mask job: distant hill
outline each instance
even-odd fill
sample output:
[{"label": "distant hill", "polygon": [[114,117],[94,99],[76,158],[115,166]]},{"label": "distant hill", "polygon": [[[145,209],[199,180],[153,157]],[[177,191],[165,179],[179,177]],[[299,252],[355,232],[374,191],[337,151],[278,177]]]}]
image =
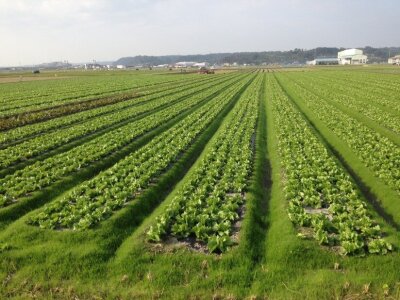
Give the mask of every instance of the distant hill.
[{"label": "distant hill", "polygon": [[57,62],[44,63],[34,66],[38,68],[53,69],[68,68],[72,66],[73,65],[67,62],[59,62],[61,61]]},{"label": "distant hill", "polygon": [[194,61],[199,62],[206,61],[213,64],[221,62],[232,53],[216,53],[218,54],[194,55],[178,55],[156,56],[143,56],[125,57],[121,58],[114,62],[114,66],[120,64],[129,66],[146,65],[151,65],[172,64],[181,61]]},{"label": "distant hill", "polygon": [[[137,65],[152,66],[163,64],[172,64],[181,61],[186,61],[207,62],[211,64],[235,63],[242,64],[285,64],[298,63],[302,64],[309,60],[316,58],[327,57],[337,57],[337,52],[347,48],[325,47],[319,47],[317,48],[308,50],[300,49],[296,49],[288,51],[275,51],[253,52],[221,53],[216,53],[201,55],[178,55],[156,56],[145,56],[123,57],[114,62],[114,65],[139,66]],[[378,63],[387,62],[389,55],[393,56],[400,53],[400,47],[393,47],[375,48],[367,46],[368,47],[361,48],[368,57],[369,63]]]}]

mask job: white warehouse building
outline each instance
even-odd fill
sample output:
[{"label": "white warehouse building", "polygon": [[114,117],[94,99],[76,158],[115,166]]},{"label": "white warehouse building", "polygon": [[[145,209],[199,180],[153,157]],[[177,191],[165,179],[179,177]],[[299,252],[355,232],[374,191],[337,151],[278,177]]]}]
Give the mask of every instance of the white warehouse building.
[{"label": "white warehouse building", "polygon": [[209,64],[208,62],[203,62],[199,63],[196,63],[192,66],[195,67],[202,68],[202,67],[206,68],[210,65]]},{"label": "white warehouse building", "polygon": [[389,64],[398,65],[400,65],[400,55],[396,55],[396,56],[389,58],[388,61]]},{"label": "white warehouse building", "polygon": [[363,51],[358,49],[346,49],[346,50],[338,52],[338,56],[339,64],[345,65],[348,64],[366,64],[367,60],[367,56],[363,54]]},{"label": "white warehouse building", "polygon": [[195,62],[189,62],[183,61],[185,62],[179,62],[175,63],[175,67],[179,68],[183,68],[192,67],[197,63]]}]

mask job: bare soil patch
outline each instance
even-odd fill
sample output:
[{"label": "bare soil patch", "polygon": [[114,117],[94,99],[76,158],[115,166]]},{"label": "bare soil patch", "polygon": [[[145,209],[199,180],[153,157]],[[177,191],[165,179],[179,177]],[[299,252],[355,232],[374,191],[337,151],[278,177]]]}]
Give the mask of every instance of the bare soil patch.
[{"label": "bare soil patch", "polygon": [[26,77],[27,76],[15,77],[1,77],[0,75],[0,83],[8,83],[23,82],[32,81],[49,80],[60,79],[71,78],[68,76],[42,76],[38,77],[34,76],[30,76]]}]

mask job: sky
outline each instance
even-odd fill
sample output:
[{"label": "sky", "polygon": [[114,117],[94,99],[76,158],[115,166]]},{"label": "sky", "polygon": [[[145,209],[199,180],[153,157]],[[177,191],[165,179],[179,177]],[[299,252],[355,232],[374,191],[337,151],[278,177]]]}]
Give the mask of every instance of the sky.
[{"label": "sky", "polygon": [[14,66],[34,64],[53,61],[86,62],[94,60],[101,61],[113,61],[125,56],[146,55],[199,54],[227,52],[285,50],[297,48],[309,49],[320,46],[327,47],[400,46],[400,38],[397,33],[400,26],[398,0],[274,0],[92,0],[0,0],[0,66]]}]

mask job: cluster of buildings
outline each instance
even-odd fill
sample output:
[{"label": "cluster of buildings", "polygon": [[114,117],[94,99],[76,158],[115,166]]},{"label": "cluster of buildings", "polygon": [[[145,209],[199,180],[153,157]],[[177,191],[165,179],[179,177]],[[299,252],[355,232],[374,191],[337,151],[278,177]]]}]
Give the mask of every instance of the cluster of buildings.
[{"label": "cluster of buildings", "polygon": [[311,61],[308,61],[307,64],[310,65],[353,65],[366,64],[368,59],[366,55],[364,55],[362,50],[357,49],[353,48],[354,49],[348,49],[338,52],[337,57],[338,58],[317,58]]},{"label": "cluster of buildings", "polygon": [[169,67],[182,68],[186,68],[190,67],[197,68],[208,67],[209,65],[209,63],[205,62],[197,63],[199,62],[178,62],[174,64]]},{"label": "cluster of buildings", "polygon": [[152,66],[147,65],[129,66],[124,65],[120,64],[116,65],[103,65],[96,63],[88,63],[83,65],[83,68],[87,70],[114,69],[125,69],[130,68],[128,69],[134,68],[138,69],[143,68],[193,68],[208,68],[210,63],[206,62],[188,62],[182,61],[184,62],[178,62],[174,64],[163,64]]},{"label": "cluster of buildings", "polygon": [[86,70],[107,70],[120,69],[124,69],[128,68],[124,65],[120,65],[105,64],[107,65],[96,63],[86,63],[81,66],[77,67],[79,68],[81,67]]},{"label": "cluster of buildings", "polygon": [[[143,65],[134,66],[133,68],[200,68],[205,68],[209,67],[209,63],[205,62],[197,63],[199,62],[191,62],[181,61],[183,62],[178,62],[174,64],[163,64],[152,66],[141,66]],[[122,65],[118,65],[114,68],[119,69],[131,68],[133,67],[129,66]]]},{"label": "cluster of buildings", "polygon": [[[307,61],[307,65],[359,65],[366,64],[368,60],[367,55],[364,55],[362,50],[353,48],[354,49],[348,49],[338,52],[337,58],[317,58],[311,61]],[[400,65],[400,54],[395,56],[388,59],[388,64],[396,65]]]}]

